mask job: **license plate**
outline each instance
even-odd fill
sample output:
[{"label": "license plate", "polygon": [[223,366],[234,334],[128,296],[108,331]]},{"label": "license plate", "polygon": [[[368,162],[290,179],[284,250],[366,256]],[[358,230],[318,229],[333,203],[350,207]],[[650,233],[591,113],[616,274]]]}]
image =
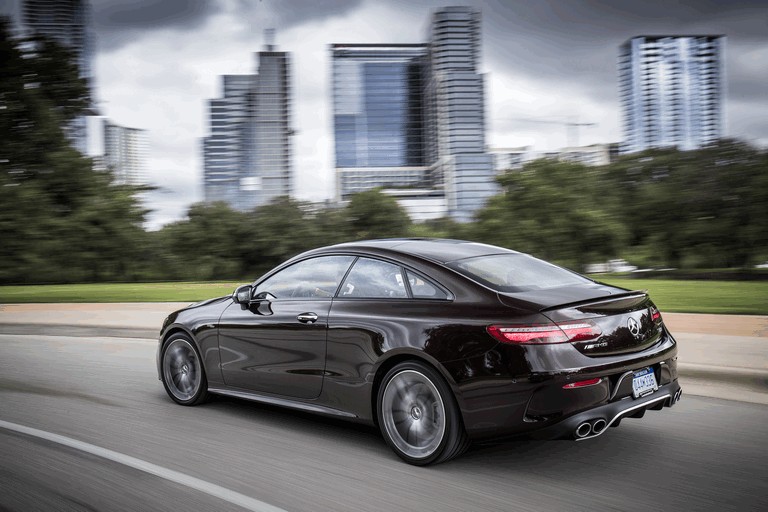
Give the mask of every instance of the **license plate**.
[{"label": "license plate", "polygon": [[648,395],[658,390],[658,385],[656,381],[655,374],[651,368],[645,368],[634,373],[632,384],[633,386],[633,398],[639,398]]}]

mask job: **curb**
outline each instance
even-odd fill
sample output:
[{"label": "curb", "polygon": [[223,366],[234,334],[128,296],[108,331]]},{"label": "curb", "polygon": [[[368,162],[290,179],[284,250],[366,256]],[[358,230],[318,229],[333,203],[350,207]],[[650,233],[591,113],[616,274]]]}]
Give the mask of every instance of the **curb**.
[{"label": "curb", "polygon": [[682,363],[678,362],[678,373],[679,377],[704,380],[711,382],[726,383],[735,384],[752,388],[759,391],[768,392],[768,370],[763,369],[719,366],[687,363]]},{"label": "curb", "polygon": [[105,337],[151,339],[155,340],[159,339],[160,329],[137,328],[113,326],[91,326],[56,324],[42,324],[32,325],[28,324],[0,323],[0,334],[63,336],[82,337]]}]

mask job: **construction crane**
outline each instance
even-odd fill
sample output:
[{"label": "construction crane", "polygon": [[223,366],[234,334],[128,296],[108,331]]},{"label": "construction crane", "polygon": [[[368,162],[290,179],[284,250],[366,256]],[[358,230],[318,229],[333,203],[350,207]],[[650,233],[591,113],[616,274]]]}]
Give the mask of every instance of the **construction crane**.
[{"label": "construction crane", "polygon": [[575,121],[552,120],[532,118],[513,118],[513,120],[525,122],[551,124],[558,124],[566,127],[566,136],[568,147],[575,147],[579,145],[579,127],[588,127],[597,126],[597,123],[582,123]]}]

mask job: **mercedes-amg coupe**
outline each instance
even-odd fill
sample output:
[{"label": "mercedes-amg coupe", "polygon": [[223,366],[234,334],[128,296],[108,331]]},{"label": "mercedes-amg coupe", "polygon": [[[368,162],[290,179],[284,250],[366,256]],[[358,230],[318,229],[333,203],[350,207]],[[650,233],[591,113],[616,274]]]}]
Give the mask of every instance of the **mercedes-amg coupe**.
[{"label": "mercedes-amg coupe", "polygon": [[348,243],[312,250],[292,258],[249,285],[238,287],[232,295],[192,305],[168,316],[162,328],[157,359],[158,375],[171,398],[181,405],[199,405],[212,393],[289,407],[378,426],[388,445],[406,462],[421,465],[445,461],[463,452],[470,442],[518,435],[585,440],[597,437],[626,418],[640,418],[647,411],[674,405],[682,394],[677,375],[677,346],[648,294],[607,285],[522,253],[473,242],[431,239],[392,239]]}]

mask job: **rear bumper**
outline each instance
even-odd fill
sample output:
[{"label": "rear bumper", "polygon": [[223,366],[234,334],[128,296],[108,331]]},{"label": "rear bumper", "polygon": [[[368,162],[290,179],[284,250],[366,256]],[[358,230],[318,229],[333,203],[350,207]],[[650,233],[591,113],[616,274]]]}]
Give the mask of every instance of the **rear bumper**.
[{"label": "rear bumper", "polygon": [[[486,354],[477,365],[466,359],[460,367],[448,366],[450,373],[458,377],[457,396],[466,431],[473,440],[479,441],[542,432],[545,437],[558,437],[571,434],[587,418],[593,420],[601,416],[606,424],[622,412],[621,418],[632,413],[624,410],[640,404],[663,407],[679,390],[677,370],[677,351],[675,341],[669,335],[659,346],[634,354],[613,357],[587,358],[566,344],[535,347],[506,346],[497,348],[495,354]],[[659,388],[652,394],[639,399],[632,398],[632,374],[644,368],[653,368]],[[596,378],[601,379],[597,384],[573,389],[564,388],[569,384]],[[554,371],[553,367],[562,361],[566,370]],[[568,361],[569,356],[577,360]]]},{"label": "rear bumper", "polygon": [[[658,390],[652,394],[638,399],[626,398],[587,410],[569,417],[550,426],[531,432],[530,436],[539,439],[569,439],[584,440],[594,438],[602,434],[611,426],[617,426],[621,419],[627,417],[640,417],[648,410],[659,410],[665,407],[671,407],[679,400],[683,389],[675,379],[673,382],[660,386]],[[581,433],[588,431],[585,435],[577,434],[577,429],[585,423],[589,425],[588,430],[585,426]],[[596,422],[599,427],[593,431],[593,426]],[[600,419],[605,423],[599,423]]]}]

